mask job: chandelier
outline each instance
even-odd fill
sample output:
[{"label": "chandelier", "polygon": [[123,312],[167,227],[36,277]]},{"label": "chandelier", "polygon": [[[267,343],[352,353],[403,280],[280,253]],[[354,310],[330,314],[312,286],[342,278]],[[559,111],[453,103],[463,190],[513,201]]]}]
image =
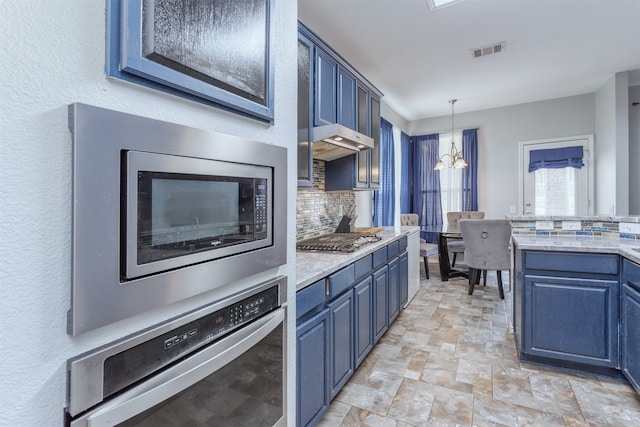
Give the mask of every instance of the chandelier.
[{"label": "chandelier", "polygon": [[448,167],[456,169],[461,168],[467,167],[468,165],[462,156],[462,152],[458,150],[455,144],[454,135],[454,105],[457,99],[452,99],[448,101],[451,105],[452,112],[451,139],[451,149],[450,154],[444,154],[440,156],[434,170],[439,170],[443,169],[447,166],[444,161],[445,157],[449,157],[449,162]]}]

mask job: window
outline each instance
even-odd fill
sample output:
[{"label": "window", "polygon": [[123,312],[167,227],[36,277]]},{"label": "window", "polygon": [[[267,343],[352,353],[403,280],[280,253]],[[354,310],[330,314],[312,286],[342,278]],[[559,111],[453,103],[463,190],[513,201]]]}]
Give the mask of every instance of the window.
[{"label": "window", "polygon": [[[443,216],[443,222],[447,224],[446,215],[447,212],[456,211],[462,211],[462,169],[455,169],[447,167],[440,171],[441,201]],[[444,132],[439,134],[439,155],[448,154],[451,150],[451,132]],[[462,138],[462,131],[457,129],[454,133],[454,139],[458,148],[460,150]]]},{"label": "window", "polygon": [[[593,135],[580,136],[520,142],[519,212],[525,215],[593,215],[593,205],[590,201],[593,197],[593,163],[590,156],[593,151]],[[583,166],[579,168],[571,167],[537,169],[533,172],[529,172],[529,164],[532,151],[541,150],[551,150],[581,146],[583,150]]]}]

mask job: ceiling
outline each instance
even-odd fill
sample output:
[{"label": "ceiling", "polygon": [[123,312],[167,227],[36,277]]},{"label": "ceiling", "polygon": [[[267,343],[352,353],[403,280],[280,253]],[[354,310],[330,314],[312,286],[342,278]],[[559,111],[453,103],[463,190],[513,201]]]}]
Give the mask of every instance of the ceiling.
[{"label": "ceiling", "polygon": [[[640,0],[468,0],[435,10],[430,9],[426,0],[298,0],[298,18],[339,53],[384,94],[384,102],[407,121],[451,114],[449,99],[457,98],[456,113],[473,111],[595,92],[617,72],[629,71],[630,86],[640,85]],[[506,41],[505,51],[475,58],[471,55],[474,48],[489,46]]]}]

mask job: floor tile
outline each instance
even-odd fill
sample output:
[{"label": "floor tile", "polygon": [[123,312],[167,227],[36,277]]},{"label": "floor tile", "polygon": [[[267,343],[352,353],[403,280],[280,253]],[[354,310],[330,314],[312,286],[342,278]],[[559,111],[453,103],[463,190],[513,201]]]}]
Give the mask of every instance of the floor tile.
[{"label": "floor tile", "polygon": [[470,297],[465,279],[454,279],[444,283],[439,280],[437,264],[431,264],[431,279],[427,280],[421,267],[421,286],[416,296],[398,317],[333,401],[328,411],[318,424],[322,427],[346,426],[361,427],[496,426],[625,427],[640,426],[640,397],[625,380],[519,362],[511,324],[511,293],[505,273],[505,300],[499,299],[495,275],[490,275],[486,287],[478,286]]}]

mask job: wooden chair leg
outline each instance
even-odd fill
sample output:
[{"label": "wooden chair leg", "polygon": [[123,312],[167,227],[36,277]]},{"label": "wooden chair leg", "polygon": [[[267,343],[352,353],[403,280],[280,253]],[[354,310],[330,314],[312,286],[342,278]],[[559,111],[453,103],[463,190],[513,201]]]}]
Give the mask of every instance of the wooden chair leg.
[{"label": "wooden chair leg", "polygon": [[428,257],[425,257],[427,256],[423,257],[425,272],[426,277],[427,279],[431,278],[429,276]]},{"label": "wooden chair leg", "polygon": [[483,270],[482,272],[483,276],[483,286],[485,286],[486,288],[487,276],[487,270]]},{"label": "wooden chair leg", "polygon": [[504,293],[502,279],[502,275],[501,271],[497,271],[498,286],[499,290],[500,298],[503,299],[504,299]]},{"label": "wooden chair leg", "polygon": [[453,252],[453,256],[451,266],[452,268],[456,266],[455,265],[457,254],[456,252]]}]

